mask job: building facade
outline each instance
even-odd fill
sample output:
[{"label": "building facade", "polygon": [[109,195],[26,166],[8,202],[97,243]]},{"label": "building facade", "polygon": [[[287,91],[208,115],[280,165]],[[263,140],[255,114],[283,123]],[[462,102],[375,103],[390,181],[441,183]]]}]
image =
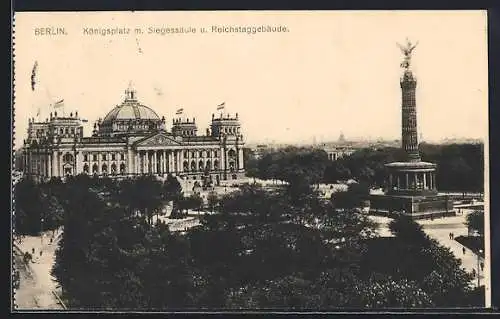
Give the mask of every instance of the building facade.
[{"label": "building facade", "polygon": [[355,151],[355,150],[349,147],[344,146],[332,147],[326,147],[326,146],[322,149],[327,153],[328,159],[328,160],[333,161],[352,155]]},{"label": "building facade", "polygon": [[196,119],[173,118],[171,132],[167,132],[165,117],[159,117],[155,111],[139,102],[135,89],[129,87],[125,92],[125,98],[122,103],[113,108],[103,119],[99,119],[94,125],[92,136],[88,137],[83,136],[83,121],[76,112],[62,117],[55,112],[44,123],[29,119],[28,135],[23,144],[22,155],[22,170],[26,174],[42,180],[58,177],[82,174],[98,176],[128,176],[148,174],[163,176],[170,173],[183,178],[196,180],[206,178],[215,183],[224,180],[241,178],[244,174],[243,151],[244,141],[238,114],[234,116],[221,113],[217,116],[212,114],[211,124],[205,135],[198,135]]}]

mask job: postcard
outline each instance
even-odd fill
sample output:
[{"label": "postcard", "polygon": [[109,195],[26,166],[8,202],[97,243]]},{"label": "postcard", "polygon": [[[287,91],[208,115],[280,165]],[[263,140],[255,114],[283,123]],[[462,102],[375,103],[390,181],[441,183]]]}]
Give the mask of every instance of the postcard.
[{"label": "postcard", "polygon": [[157,11],[109,12],[16,12],[14,34],[13,168],[12,309],[17,312],[42,311],[115,312],[243,312],[254,311],[307,312],[378,311],[386,309],[419,310],[491,307],[489,219],[487,11]]}]

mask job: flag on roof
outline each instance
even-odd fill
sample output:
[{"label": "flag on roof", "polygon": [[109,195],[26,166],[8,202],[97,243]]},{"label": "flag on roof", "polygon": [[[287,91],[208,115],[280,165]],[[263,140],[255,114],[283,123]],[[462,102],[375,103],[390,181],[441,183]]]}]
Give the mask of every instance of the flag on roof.
[{"label": "flag on roof", "polygon": [[31,76],[31,87],[33,92],[35,90],[36,80],[36,76],[38,67],[38,63],[39,62],[35,61],[32,71]]},{"label": "flag on roof", "polygon": [[222,103],[217,106],[217,110],[221,110],[225,108],[225,102]]},{"label": "flag on roof", "polygon": [[177,115],[179,115],[183,113],[183,108],[179,108],[181,109],[177,109],[176,114]]},{"label": "flag on roof", "polygon": [[53,107],[55,108],[59,108],[64,106],[64,99],[62,99],[54,103]]}]

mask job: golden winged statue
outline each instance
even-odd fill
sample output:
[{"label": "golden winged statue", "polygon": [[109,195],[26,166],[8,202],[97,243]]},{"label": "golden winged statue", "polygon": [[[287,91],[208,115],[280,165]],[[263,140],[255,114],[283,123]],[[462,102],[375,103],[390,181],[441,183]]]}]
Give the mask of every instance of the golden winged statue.
[{"label": "golden winged statue", "polygon": [[401,67],[408,69],[410,65],[411,60],[412,52],[416,47],[418,44],[418,40],[416,43],[412,43],[407,37],[405,45],[400,45],[402,44],[398,43],[397,44],[401,50],[401,51],[404,55],[404,59],[402,63],[401,62]]}]

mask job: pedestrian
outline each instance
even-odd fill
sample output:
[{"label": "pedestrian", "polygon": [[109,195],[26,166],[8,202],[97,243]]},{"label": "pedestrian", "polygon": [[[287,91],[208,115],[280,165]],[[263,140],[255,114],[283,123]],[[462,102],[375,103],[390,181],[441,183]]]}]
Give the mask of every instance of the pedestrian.
[{"label": "pedestrian", "polygon": [[483,271],[484,267],[484,263],[482,261],[480,264],[481,271]]},{"label": "pedestrian", "polygon": [[465,247],[463,247],[462,249],[464,256],[466,252],[466,251]]},{"label": "pedestrian", "polygon": [[453,241],[454,237],[454,233],[451,233],[451,238]]},{"label": "pedestrian", "polygon": [[477,277],[476,276],[476,270],[474,269],[473,268],[472,273],[473,278]]},{"label": "pedestrian", "polygon": [[36,253],[35,252],[35,248],[32,248],[32,254]]},{"label": "pedestrian", "polygon": [[40,252],[39,253],[41,257],[42,255],[42,250],[40,250]]}]

